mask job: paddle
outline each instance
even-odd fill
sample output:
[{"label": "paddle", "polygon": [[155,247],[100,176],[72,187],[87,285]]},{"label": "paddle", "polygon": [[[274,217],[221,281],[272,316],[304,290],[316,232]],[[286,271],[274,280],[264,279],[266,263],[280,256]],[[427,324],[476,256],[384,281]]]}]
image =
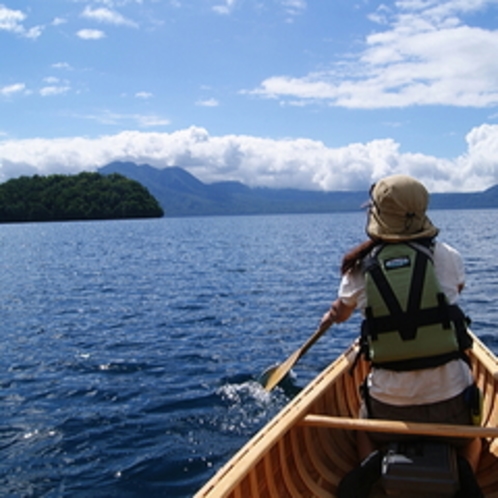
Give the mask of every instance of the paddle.
[{"label": "paddle", "polygon": [[270,391],[281,382],[283,378],[287,375],[295,364],[308,350],[324,333],[330,326],[328,323],[324,324],[322,323],[309,339],[298,349],[281,364],[270,367],[260,376],[259,381],[261,383],[265,390]]}]

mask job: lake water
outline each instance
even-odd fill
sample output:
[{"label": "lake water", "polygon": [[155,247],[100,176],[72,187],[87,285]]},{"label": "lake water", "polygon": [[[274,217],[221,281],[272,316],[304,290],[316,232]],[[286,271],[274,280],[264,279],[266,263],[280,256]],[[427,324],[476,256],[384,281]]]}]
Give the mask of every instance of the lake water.
[{"label": "lake water", "polygon": [[[268,395],[254,380],[265,368],[286,358],[312,334],[337,291],[341,254],[364,238],[364,213],[345,214],[201,218],[5,225],[0,225],[0,334],[0,496],[5,497],[190,497],[244,442],[289,400],[280,388]],[[497,257],[493,247],[498,238],[497,211],[435,211],[430,216],[442,230],[440,238],[458,247],[466,262],[467,286],[461,303],[473,319],[473,331],[498,353]],[[343,350],[358,333],[359,316],[332,329],[296,364],[294,384],[302,387]]]}]

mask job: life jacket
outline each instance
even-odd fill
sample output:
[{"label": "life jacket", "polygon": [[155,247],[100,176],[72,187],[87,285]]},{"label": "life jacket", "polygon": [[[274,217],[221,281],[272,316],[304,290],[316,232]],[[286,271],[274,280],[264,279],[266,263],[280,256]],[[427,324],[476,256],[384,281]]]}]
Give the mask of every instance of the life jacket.
[{"label": "life jacket", "polygon": [[458,306],[449,304],[439,285],[433,265],[433,247],[431,241],[425,243],[411,242],[377,245],[365,259],[363,265],[367,303],[362,329],[362,350],[374,366],[400,371],[413,370],[438,366],[457,358],[466,358],[464,350],[471,346],[471,339],[467,332],[467,319]]}]

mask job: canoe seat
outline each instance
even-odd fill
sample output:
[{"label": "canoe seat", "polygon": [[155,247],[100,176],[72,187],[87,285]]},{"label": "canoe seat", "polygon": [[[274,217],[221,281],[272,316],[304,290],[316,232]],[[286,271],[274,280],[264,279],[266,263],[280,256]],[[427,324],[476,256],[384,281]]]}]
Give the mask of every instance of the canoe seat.
[{"label": "canoe seat", "polygon": [[492,427],[485,427],[466,425],[440,424],[407,422],[403,421],[374,419],[365,419],[308,414],[299,423],[299,425],[327,428],[331,428],[362,431],[420,435],[440,437],[489,438],[493,439],[498,437],[498,428]]}]

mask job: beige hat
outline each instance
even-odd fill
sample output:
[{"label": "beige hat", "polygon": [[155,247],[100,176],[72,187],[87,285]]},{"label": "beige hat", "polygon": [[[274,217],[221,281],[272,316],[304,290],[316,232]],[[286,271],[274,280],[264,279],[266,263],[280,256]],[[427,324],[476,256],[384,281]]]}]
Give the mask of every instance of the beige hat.
[{"label": "beige hat", "polygon": [[434,238],[439,231],[426,215],[429,199],[428,191],[420,182],[406,175],[394,175],[385,178],[376,183],[371,190],[371,202],[369,216],[366,230],[368,235],[374,239],[379,239],[389,242],[393,242],[423,238]]}]

